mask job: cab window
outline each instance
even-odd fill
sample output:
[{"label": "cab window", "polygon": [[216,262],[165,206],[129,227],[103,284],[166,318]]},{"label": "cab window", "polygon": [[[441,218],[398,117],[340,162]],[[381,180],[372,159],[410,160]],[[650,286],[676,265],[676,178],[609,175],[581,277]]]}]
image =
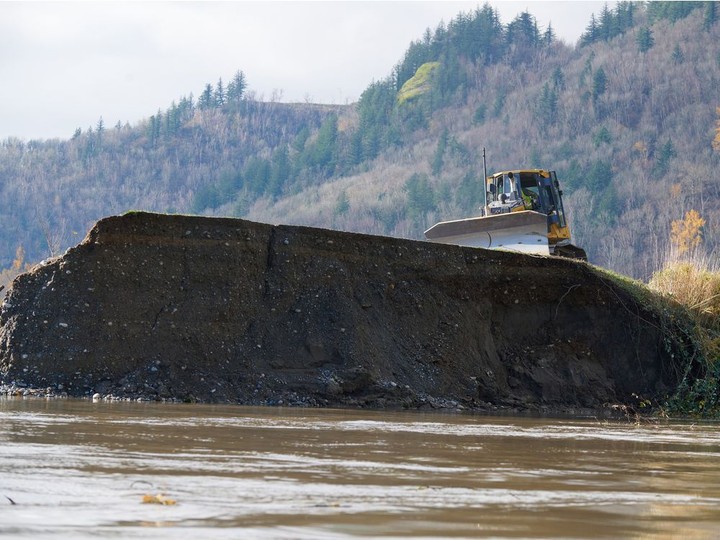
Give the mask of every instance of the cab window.
[{"label": "cab window", "polygon": [[540,194],[537,180],[535,174],[520,174],[521,182],[521,194],[524,204],[527,209],[537,209],[541,207]]}]

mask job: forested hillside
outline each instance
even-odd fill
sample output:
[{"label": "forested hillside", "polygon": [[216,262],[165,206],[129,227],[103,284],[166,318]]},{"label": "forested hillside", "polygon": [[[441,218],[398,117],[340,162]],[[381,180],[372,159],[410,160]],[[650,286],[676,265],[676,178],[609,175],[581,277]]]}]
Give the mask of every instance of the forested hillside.
[{"label": "forested hillside", "polygon": [[23,248],[25,260],[38,260],[78,242],[93,221],[103,216],[133,209],[247,217],[260,221],[304,224],[415,238],[437,220],[473,216],[482,200],[482,147],[487,149],[489,170],[538,167],[558,170],[576,243],[585,247],[592,262],[629,275],[646,278],[658,267],[668,247],[671,224],[694,208],[704,220],[705,249],[716,249],[720,224],[720,130],[720,28],[717,2],[621,3],[592,17],[577,47],[557,41],[552,27],[541,28],[528,11],[505,24],[489,4],[419,34],[387,78],[370,84],[356,104],[342,107],[255,100],[241,71],[226,86],[222,80],[206,86],[197,99],[190,94],[135,125],[107,127],[102,121],[64,141],[3,141],[0,146],[0,191],[4,204],[0,219],[0,268],[23,265],[18,248]]}]

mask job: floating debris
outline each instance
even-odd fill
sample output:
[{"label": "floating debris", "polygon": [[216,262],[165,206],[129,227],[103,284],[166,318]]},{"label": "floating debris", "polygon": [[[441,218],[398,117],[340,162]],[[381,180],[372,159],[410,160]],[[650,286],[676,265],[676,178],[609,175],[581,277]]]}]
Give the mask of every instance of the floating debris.
[{"label": "floating debris", "polygon": [[177,503],[174,499],[167,497],[164,494],[160,493],[156,495],[147,494],[143,496],[142,501],[143,504],[151,504],[170,505],[174,505]]}]

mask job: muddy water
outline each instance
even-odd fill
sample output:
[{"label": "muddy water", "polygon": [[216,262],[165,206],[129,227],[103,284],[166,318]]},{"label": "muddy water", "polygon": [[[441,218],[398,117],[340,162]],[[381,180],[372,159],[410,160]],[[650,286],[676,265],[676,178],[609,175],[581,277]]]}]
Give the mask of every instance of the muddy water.
[{"label": "muddy water", "polygon": [[[495,537],[658,537],[717,538],[720,534],[720,427],[714,425],[617,423],[594,420],[561,420],[438,414],[253,408],[74,401],[0,399],[0,536],[24,538],[228,538]],[[143,497],[161,494],[174,505],[143,503]]]}]

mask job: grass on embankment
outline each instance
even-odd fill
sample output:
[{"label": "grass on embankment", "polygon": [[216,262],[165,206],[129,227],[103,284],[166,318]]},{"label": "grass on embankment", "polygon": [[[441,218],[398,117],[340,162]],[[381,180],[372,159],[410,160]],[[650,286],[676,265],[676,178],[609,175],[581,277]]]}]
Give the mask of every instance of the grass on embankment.
[{"label": "grass on embankment", "polygon": [[[706,256],[697,254],[678,257],[669,257],[663,268],[654,274],[647,285],[643,283],[600,268],[595,268],[618,285],[632,294],[638,302],[651,308],[661,315],[663,333],[674,334],[679,341],[694,344],[695,354],[686,353],[678,358],[676,367],[681,375],[681,381],[674,394],[670,395],[664,403],[651,404],[658,407],[660,412],[673,416],[688,416],[718,419],[720,415],[720,269],[713,267]],[[652,405],[641,401],[640,406]]]},{"label": "grass on embankment", "polygon": [[670,257],[662,270],[654,274],[649,283],[650,289],[659,293],[664,301],[676,303],[684,307],[690,315],[694,324],[694,336],[703,358],[697,359],[700,369],[694,374],[692,362],[686,366],[683,379],[676,393],[668,400],[667,409],[670,414],[689,415],[720,418],[720,269],[711,264],[710,260],[699,252],[679,257]]}]

